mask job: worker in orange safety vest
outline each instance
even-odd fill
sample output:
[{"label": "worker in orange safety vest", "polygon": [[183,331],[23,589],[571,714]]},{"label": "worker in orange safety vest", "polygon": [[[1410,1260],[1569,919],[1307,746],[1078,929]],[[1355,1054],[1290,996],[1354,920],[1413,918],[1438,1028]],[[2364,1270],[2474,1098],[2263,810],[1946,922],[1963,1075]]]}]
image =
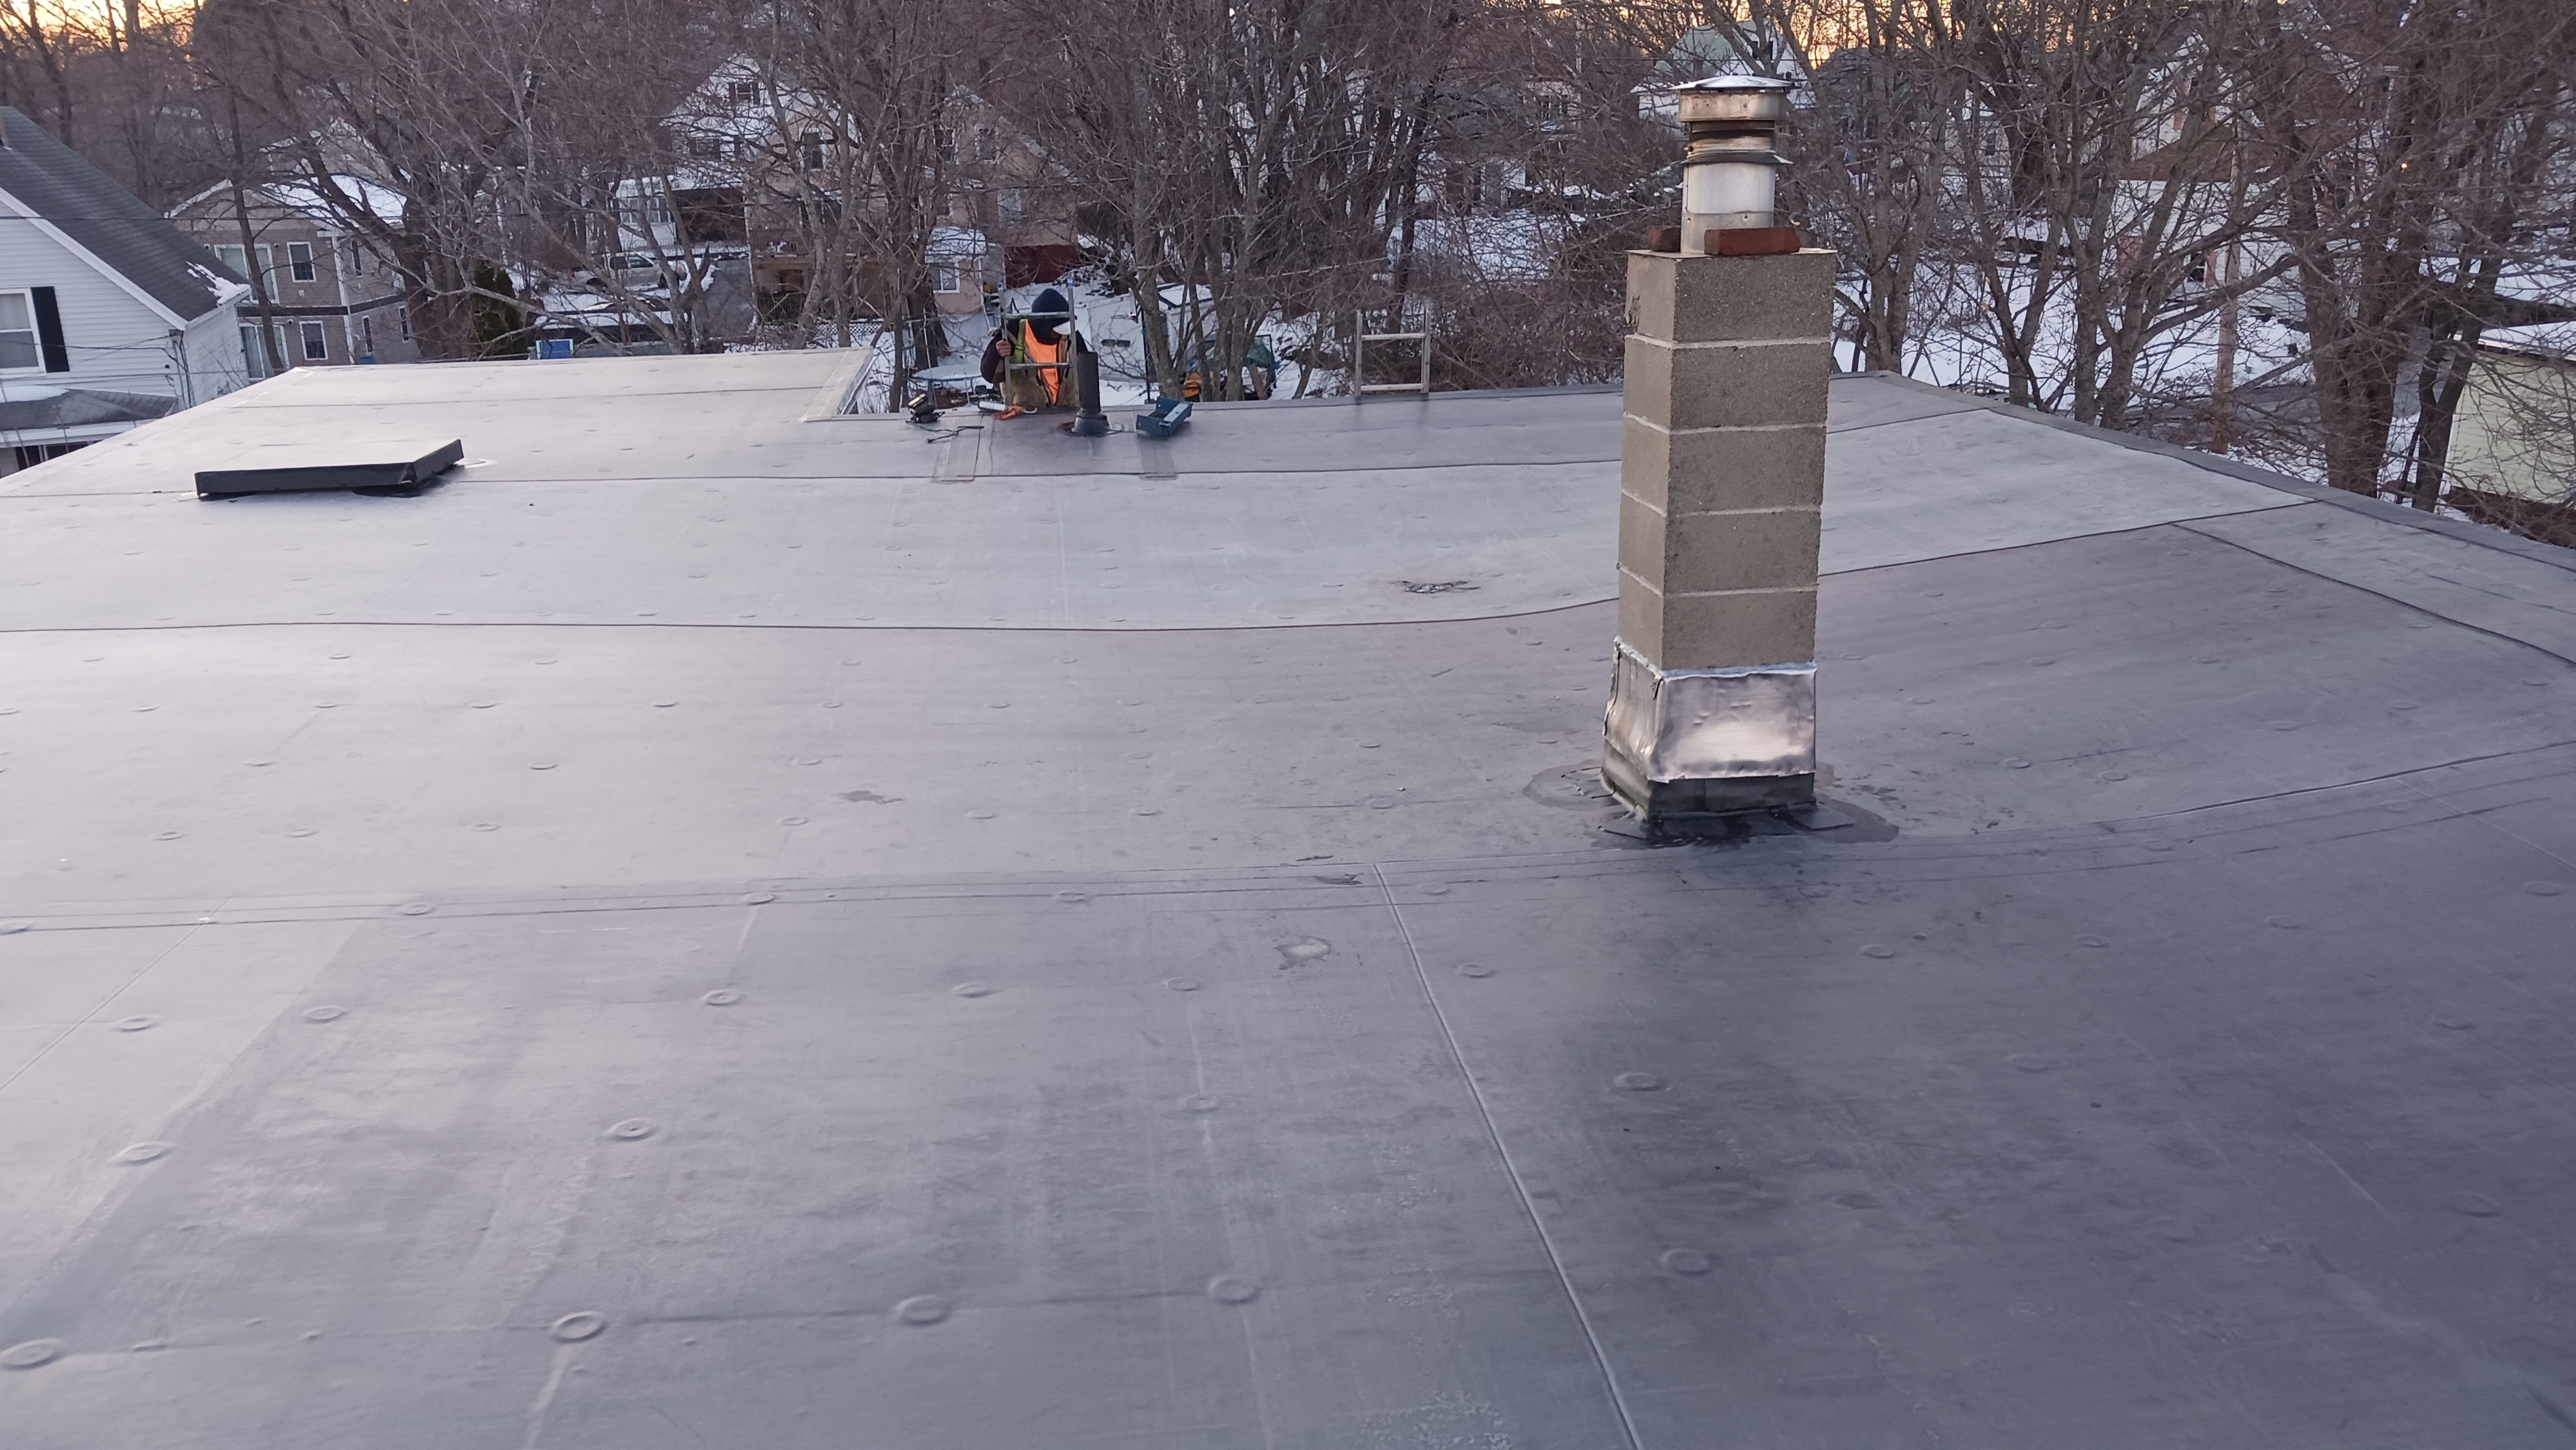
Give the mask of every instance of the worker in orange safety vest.
[{"label": "worker in orange safety vest", "polygon": [[[1068,370],[1060,367],[1012,367],[1008,365],[1070,363],[1071,337],[1061,321],[1041,318],[1011,320],[993,335],[982,360],[981,374],[1001,391],[1006,407],[1001,416],[1007,417],[1031,410],[1069,406],[1071,390]],[[1064,294],[1053,287],[1041,292],[1030,309],[1035,314],[1066,314],[1072,310]]]}]

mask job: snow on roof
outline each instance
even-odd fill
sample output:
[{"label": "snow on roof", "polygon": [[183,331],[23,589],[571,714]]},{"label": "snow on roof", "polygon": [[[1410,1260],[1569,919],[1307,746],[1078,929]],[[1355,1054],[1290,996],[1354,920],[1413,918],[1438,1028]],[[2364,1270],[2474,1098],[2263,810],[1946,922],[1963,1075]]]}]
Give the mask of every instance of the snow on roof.
[{"label": "snow on roof", "polygon": [[1530,279],[1550,276],[1552,250],[1560,238],[1562,224],[1551,218],[1524,209],[1468,218],[1438,219],[1417,222],[1416,247],[1422,254],[1460,260],[1481,276],[1494,279]]},{"label": "snow on roof", "polygon": [[236,300],[251,290],[247,282],[229,275],[229,268],[220,268],[192,262],[189,269],[218,297],[218,302]]},{"label": "snow on roof", "polygon": [[[390,226],[401,226],[406,199],[400,191],[379,181],[354,175],[336,174],[328,179],[343,197],[354,198],[379,220]],[[272,200],[314,220],[327,222],[338,219],[338,208],[325,195],[320,184],[310,181],[267,183],[260,190]]]},{"label": "snow on roof", "polygon": [[939,259],[981,257],[988,249],[988,239],[979,229],[940,227],[934,229],[926,249],[926,256]]},{"label": "snow on roof", "polygon": [[2576,323],[2559,322],[2531,324],[2484,330],[2479,339],[2480,346],[2487,349],[2561,360],[2576,358]]},{"label": "snow on roof", "polygon": [[2499,273],[2497,292],[2502,297],[2576,312],[2576,264],[2551,258],[2509,263]]}]

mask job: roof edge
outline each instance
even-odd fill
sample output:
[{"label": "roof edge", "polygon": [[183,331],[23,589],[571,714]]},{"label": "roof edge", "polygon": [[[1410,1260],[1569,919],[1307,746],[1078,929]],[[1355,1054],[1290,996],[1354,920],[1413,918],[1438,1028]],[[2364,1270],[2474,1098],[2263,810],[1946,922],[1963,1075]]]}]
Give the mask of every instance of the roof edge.
[{"label": "roof edge", "polygon": [[222,308],[223,301],[211,301],[206,313],[184,317],[121,270],[108,263],[88,247],[42,215],[26,201],[4,188],[0,188],[0,201],[44,235],[64,248],[175,329],[184,329],[191,323]]},{"label": "roof edge", "polygon": [[2576,573],[2576,550],[2547,544],[2470,522],[2445,519],[2418,510],[2315,483],[2222,456],[2141,435],[2106,428],[1927,383],[1891,371],[1877,370],[1836,376],[1877,378],[1960,402],[1998,414],[2179,461],[2212,472],[2273,488],[2311,502],[2330,504],[2387,522],[2435,533]]}]

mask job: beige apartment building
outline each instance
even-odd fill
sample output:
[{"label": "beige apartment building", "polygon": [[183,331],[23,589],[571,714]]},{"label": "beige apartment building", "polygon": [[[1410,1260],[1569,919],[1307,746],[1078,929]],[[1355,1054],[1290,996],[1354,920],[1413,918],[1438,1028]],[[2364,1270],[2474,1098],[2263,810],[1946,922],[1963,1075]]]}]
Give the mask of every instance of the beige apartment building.
[{"label": "beige apartment building", "polygon": [[[238,306],[244,353],[257,377],[283,368],[417,361],[401,276],[377,245],[343,224],[310,183],[265,183],[241,188],[238,205],[232,184],[223,181],[185,200],[169,212],[172,223],[217,253],[244,278],[256,264],[268,298],[269,333],[263,345],[258,299],[247,297]],[[344,175],[332,183],[398,224],[403,199],[380,183]],[[247,210],[251,242],[243,242],[242,213]]]}]

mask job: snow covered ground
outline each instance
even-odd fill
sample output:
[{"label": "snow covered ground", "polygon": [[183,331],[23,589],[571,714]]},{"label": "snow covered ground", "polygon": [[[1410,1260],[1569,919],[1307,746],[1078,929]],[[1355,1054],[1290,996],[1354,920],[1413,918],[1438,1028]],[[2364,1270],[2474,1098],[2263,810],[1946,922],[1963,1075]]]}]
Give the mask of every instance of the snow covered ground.
[{"label": "snow covered ground", "polygon": [[[1907,376],[1932,384],[2000,395],[2008,389],[2008,378],[1995,345],[1993,321],[1969,272],[1926,268],[1916,298],[1917,335],[1910,340],[1903,370]],[[2142,399],[2207,397],[2218,368],[2221,318],[2213,311],[2155,339],[2142,357],[2135,388]],[[2308,380],[2303,354],[2305,335],[2287,325],[2288,301],[2257,293],[2240,303],[2235,381],[2239,388]],[[2043,320],[2041,343],[2034,351],[2043,391],[2063,385],[2073,366],[2074,323],[2071,306],[2056,305]],[[1860,362],[1856,348],[1842,348],[1841,366],[1856,368]],[[2025,305],[2027,291],[2016,291],[2015,306]]]}]

